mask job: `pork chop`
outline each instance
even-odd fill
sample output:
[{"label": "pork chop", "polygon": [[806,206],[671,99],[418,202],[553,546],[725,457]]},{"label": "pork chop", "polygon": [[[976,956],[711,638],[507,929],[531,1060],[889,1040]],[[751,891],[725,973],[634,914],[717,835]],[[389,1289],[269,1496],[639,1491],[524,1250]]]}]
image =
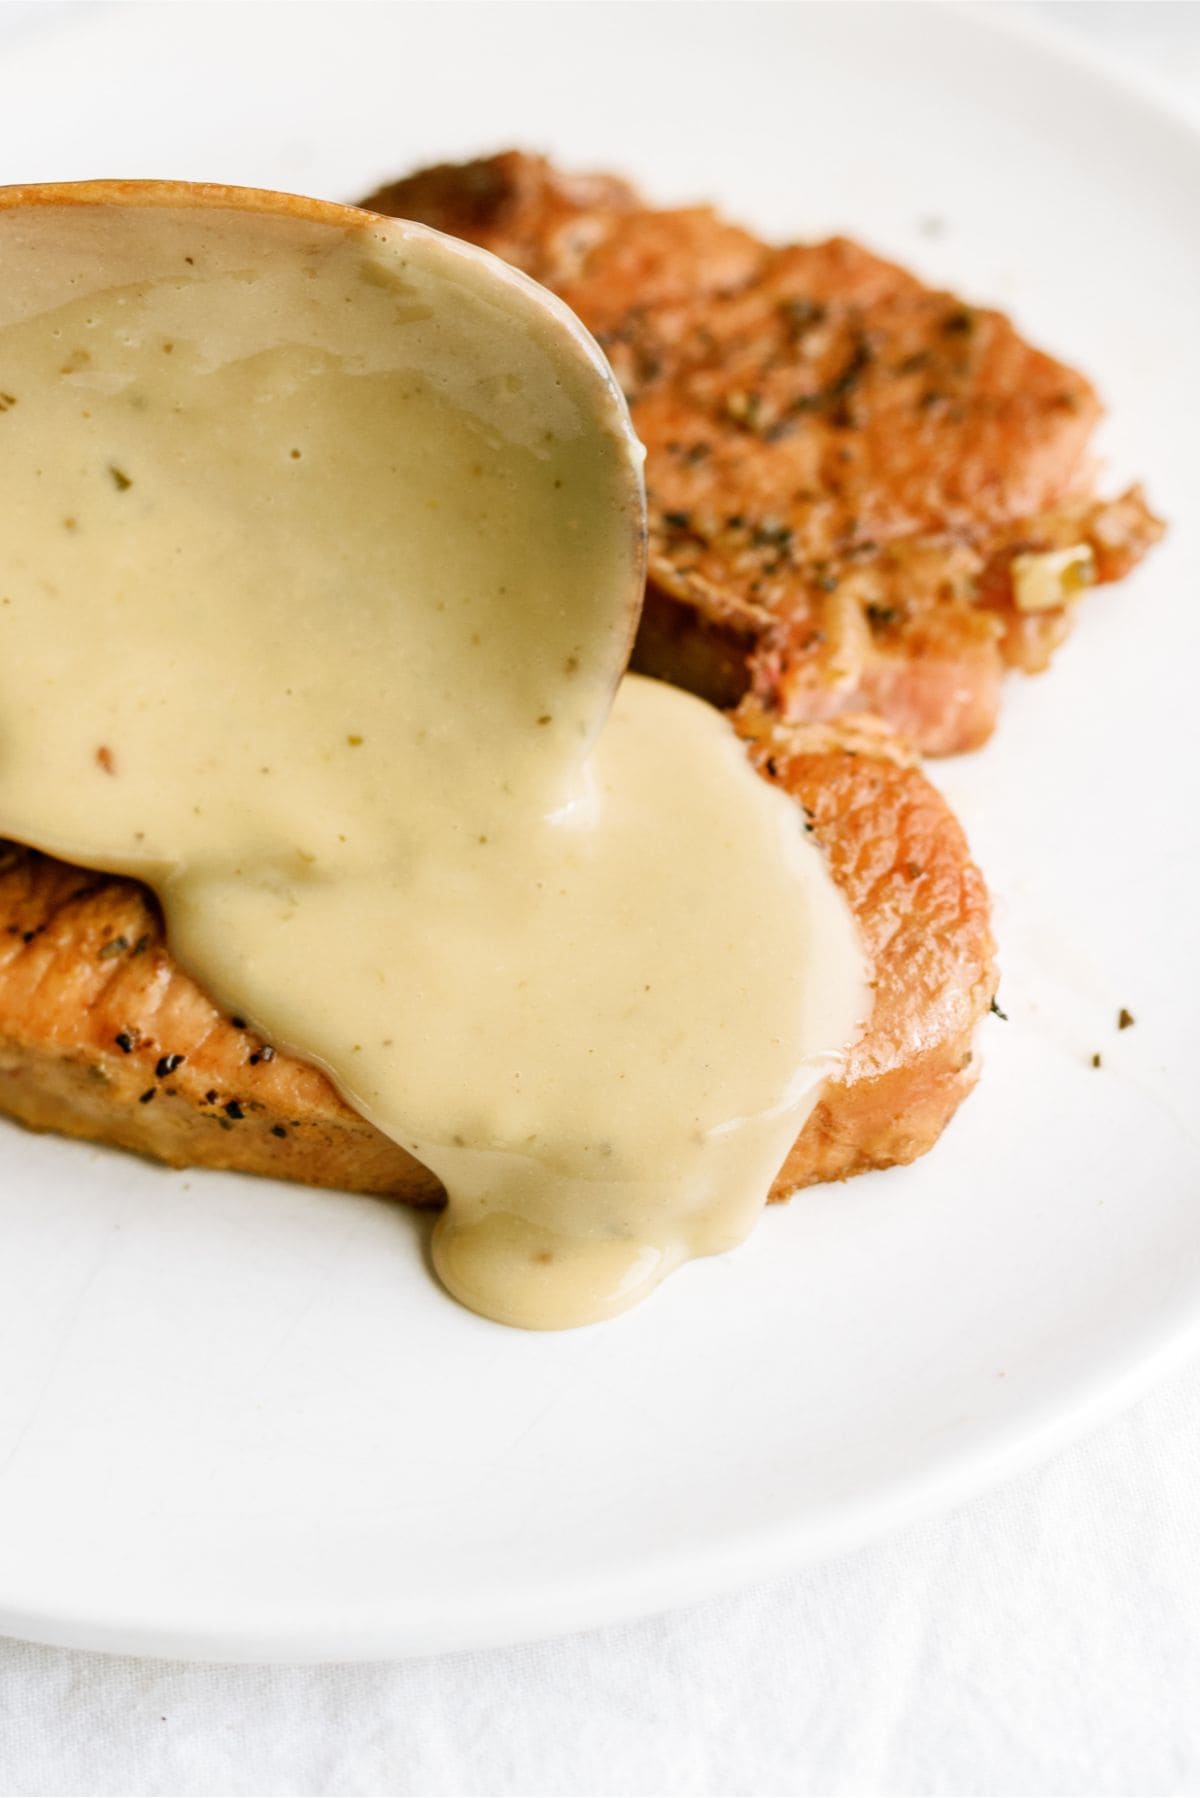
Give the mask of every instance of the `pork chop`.
[{"label": "pork chop", "polygon": [[[88,872],[11,844],[0,848],[0,1109],[27,1125],[116,1145],[169,1163],[231,1169],[425,1203],[438,1200],[441,1189],[431,1173],[353,1112],[319,1070],[261,1040],[241,1019],[223,1015],[170,956],[155,898],[137,882]],[[747,702],[735,720],[758,771],[793,795],[855,915],[871,966],[875,997],[872,1020],[797,1141],[771,1195],[778,1199],[809,1183],[912,1160],[931,1146],[977,1077],[974,1028],[992,999],[996,980],[986,891],[950,808],[890,735],[872,723],[791,728]]]},{"label": "pork chop", "polygon": [[748,692],[790,721],[817,721],[865,711],[881,716],[930,755],[975,748],[993,731],[1005,669],[1042,670],[1069,630],[1080,594],[1092,584],[1122,579],[1163,531],[1137,486],[1112,501],[1095,497],[1087,448],[1102,408],[1087,378],[1025,342],[1002,313],[963,303],[845,238],[775,249],[707,208],[653,209],[613,176],[562,174],[542,159],[512,152],[476,162],[428,169],[369,195],[365,207],[418,220],[491,249],[558,293],[600,340],[621,383],[646,450],[651,550],[647,599],[633,665],[729,706]]}]

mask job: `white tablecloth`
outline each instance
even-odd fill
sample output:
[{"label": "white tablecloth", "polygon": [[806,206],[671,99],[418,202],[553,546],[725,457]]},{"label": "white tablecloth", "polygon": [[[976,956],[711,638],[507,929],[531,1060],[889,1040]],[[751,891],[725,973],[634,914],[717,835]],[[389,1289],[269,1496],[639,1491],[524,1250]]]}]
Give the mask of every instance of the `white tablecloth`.
[{"label": "white tablecloth", "polygon": [[[1183,1794],[1200,1792],[1200,1367],[1169,1381],[1131,1413],[1045,1467],[945,1518],[796,1577],[653,1621],[517,1649],[384,1665],[233,1668],[115,1659],[0,1641],[0,1792],[7,1794],[941,1794]],[[1030,7],[1056,27],[1086,35],[1200,115],[1200,5],[1079,5]],[[36,5],[0,9],[0,34],[41,28]]]}]

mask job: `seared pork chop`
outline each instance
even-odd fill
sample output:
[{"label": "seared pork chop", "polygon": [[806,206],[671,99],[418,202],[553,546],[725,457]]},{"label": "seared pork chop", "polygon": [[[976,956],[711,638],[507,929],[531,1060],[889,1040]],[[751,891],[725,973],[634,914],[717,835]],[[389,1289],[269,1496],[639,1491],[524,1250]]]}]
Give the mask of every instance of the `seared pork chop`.
[{"label": "seared pork chop", "polygon": [[965,304],[846,239],[774,249],[708,209],[652,210],[615,177],[563,175],[541,159],[512,152],[479,162],[428,169],[368,196],[367,208],[418,220],[491,249],[561,295],[600,340],[623,387],[647,454],[651,575],[634,665],[732,706],[748,691],[789,721],[813,721],[866,711],[882,717],[931,755],[977,747],[993,730],[1005,668],[1040,671],[1069,630],[1078,596],[1090,584],[1123,578],[1162,532],[1138,487],[1109,502],[1092,494],[1088,447],[1101,407],[1087,378],[1026,343],[1003,314]]},{"label": "seared pork chop", "polygon": [[[352,1111],[320,1071],[259,1039],[242,1020],[223,1015],[171,958],[156,902],[134,881],[94,874],[17,846],[0,847],[0,1109],[27,1124],[136,1150],[171,1164],[234,1169],[423,1203],[441,1196],[434,1176]],[[790,728],[746,705],[735,721],[761,774],[793,795],[855,914],[873,974],[873,1018],[803,1131],[772,1191],[777,1199],[809,1183],[912,1160],[931,1146],[977,1076],[972,1036],[996,986],[986,892],[959,826],[943,800],[889,733],[869,724]]]}]

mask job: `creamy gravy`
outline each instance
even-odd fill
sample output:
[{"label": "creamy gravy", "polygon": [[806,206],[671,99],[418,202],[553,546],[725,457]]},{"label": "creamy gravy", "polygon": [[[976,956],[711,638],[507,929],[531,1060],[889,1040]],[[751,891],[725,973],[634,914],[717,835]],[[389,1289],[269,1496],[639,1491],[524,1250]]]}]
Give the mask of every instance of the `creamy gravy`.
[{"label": "creamy gravy", "polygon": [[147,879],[162,898],[172,949],[214,997],[329,1073],[354,1106],[436,1172],[449,1193],[433,1246],[440,1277],[469,1306],[508,1323],[559,1328],[623,1310],[684,1258],[730,1248],[750,1230],[776,1170],[867,1007],[855,928],[791,802],[756,777],[723,717],[677,690],[622,675],[641,597],[643,517],[639,449],[601,357],[565,310],[489,257],[414,226],[270,196],[114,184],[70,205],[61,192],[0,195],[0,831],[85,864]]}]

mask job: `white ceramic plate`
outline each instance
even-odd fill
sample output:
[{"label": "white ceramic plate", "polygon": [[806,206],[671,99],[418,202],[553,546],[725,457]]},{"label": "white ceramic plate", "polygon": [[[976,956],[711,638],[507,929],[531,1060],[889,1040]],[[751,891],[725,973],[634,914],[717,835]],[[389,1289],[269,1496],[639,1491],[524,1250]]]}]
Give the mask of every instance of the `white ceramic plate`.
[{"label": "white ceramic plate", "polygon": [[710,195],[775,234],[849,231],[971,295],[1005,304],[1037,339],[1091,370],[1110,400],[1109,478],[1140,470],[1174,529],[1134,581],[1094,596],[1050,679],[1011,683],[1000,735],[984,754],[937,769],[996,892],[1009,1023],[985,1022],[986,1079],[932,1157],[913,1168],[810,1194],[771,1215],[745,1250],[684,1272],[639,1312],[600,1328],[549,1338],[506,1332],[454,1307],[431,1282],[420,1223],[396,1207],[225,1176],[183,1175],[0,1125],[0,1628],[57,1642],[228,1658],[362,1657],[518,1639],[657,1608],[848,1547],[1021,1464],[1131,1393],[1195,1334],[1200,1315],[1200,1151],[1191,1050],[1200,833],[1193,689],[1200,650],[1200,334],[1200,140],[1094,70],[958,9],[735,7],[171,7],[76,12],[5,53],[0,180],[170,174],[352,197],[407,166],[521,141],[579,166],[623,167],[663,201]]}]

